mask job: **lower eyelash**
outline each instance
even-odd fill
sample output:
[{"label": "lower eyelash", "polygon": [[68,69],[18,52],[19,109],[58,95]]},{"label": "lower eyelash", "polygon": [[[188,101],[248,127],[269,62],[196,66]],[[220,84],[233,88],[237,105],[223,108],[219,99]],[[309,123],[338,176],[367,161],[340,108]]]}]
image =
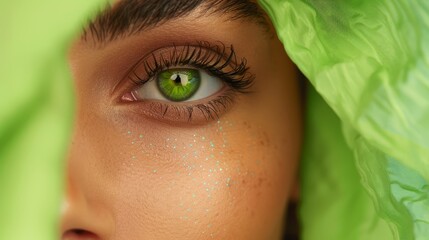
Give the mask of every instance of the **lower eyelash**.
[{"label": "lower eyelash", "polygon": [[[150,103],[150,115],[157,116],[157,118],[167,119],[176,118],[175,121],[190,122],[197,122],[201,120],[209,121],[218,120],[221,114],[228,110],[234,102],[236,91],[230,90],[213,99],[209,101],[210,102],[191,105],[178,105],[168,104],[161,102],[154,102]],[[199,115],[196,117],[194,116]]]}]

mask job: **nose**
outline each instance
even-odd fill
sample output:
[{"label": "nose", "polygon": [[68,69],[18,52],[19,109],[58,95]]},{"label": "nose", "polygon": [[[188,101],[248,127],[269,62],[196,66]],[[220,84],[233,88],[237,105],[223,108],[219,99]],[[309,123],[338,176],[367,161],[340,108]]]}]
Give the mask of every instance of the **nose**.
[{"label": "nose", "polygon": [[68,174],[65,197],[63,203],[61,215],[61,240],[111,240],[113,235],[112,233],[113,225],[106,207],[103,207],[103,204],[95,200],[91,200],[90,194],[85,194],[81,186],[79,186],[79,182]]}]

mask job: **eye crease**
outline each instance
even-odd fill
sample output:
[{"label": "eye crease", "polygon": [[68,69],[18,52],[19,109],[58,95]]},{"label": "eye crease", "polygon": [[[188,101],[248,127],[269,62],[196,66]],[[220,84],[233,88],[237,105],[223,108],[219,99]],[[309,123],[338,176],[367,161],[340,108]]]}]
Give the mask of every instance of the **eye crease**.
[{"label": "eye crease", "polygon": [[183,111],[188,113],[190,122],[195,109],[202,113],[207,120],[216,119],[225,112],[239,93],[244,94],[249,92],[249,88],[253,85],[254,77],[249,71],[246,59],[237,59],[233,46],[229,47],[214,45],[204,42],[199,42],[194,45],[177,46],[167,47],[155,50],[141,59],[130,73],[127,79],[133,83],[132,89],[125,94],[131,98],[121,98],[131,102],[153,103],[158,105],[157,109],[163,109],[162,115],[166,115],[172,107],[178,115],[182,115]]}]

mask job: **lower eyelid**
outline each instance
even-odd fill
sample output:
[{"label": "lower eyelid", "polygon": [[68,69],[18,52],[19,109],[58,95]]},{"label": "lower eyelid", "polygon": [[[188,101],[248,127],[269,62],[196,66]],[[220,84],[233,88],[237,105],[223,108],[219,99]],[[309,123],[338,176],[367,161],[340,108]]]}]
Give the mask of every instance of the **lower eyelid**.
[{"label": "lower eyelid", "polygon": [[162,101],[145,101],[128,103],[124,105],[127,111],[153,120],[175,125],[187,125],[191,124],[196,125],[209,123],[209,122],[218,120],[223,115],[231,109],[237,96],[236,92],[230,89],[226,89],[215,96],[200,101],[177,103],[170,103]]}]

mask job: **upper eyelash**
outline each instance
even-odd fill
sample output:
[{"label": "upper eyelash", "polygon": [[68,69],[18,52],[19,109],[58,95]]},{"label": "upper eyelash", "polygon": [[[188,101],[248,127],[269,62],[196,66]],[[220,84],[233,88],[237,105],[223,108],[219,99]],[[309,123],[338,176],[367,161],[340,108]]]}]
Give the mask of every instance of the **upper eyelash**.
[{"label": "upper eyelash", "polygon": [[[235,52],[233,46],[227,47],[223,44],[219,45],[212,45],[207,42],[197,42],[197,44],[191,45],[180,46],[181,50],[175,44],[167,59],[164,55],[156,56],[154,52],[150,54],[151,61],[142,61],[146,77],[143,78],[134,70],[130,76],[130,79],[138,85],[142,85],[156,76],[162,71],[169,68],[184,65],[189,65],[208,72],[208,73],[219,78],[236,91],[243,93],[248,93],[249,88],[253,85],[254,80],[254,76],[248,72],[247,61],[245,58],[240,59],[240,63],[238,60]],[[227,68],[232,68],[228,70]],[[135,80],[132,76],[136,78]]]}]

